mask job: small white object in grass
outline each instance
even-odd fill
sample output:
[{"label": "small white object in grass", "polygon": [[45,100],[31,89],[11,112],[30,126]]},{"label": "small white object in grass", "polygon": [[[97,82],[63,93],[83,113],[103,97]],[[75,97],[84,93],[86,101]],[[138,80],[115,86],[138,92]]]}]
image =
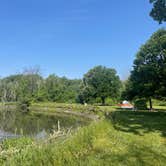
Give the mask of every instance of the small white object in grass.
[{"label": "small white object in grass", "polygon": [[84,106],[87,106],[87,103],[84,103]]},{"label": "small white object in grass", "polygon": [[125,100],[121,103],[124,104],[129,104],[129,102]]}]

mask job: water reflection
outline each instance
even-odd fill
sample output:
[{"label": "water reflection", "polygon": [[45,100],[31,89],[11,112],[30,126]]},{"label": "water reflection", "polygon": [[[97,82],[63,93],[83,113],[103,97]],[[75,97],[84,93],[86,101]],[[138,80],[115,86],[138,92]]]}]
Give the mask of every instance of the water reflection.
[{"label": "water reflection", "polygon": [[31,112],[29,113],[24,113],[16,111],[0,111],[0,139],[22,136],[22,135],[27,136],[32,136],[38,138],[42,138],[46,136],[50,133],[55,130],[58,130],[58,122],[59,122],[61,129],[75,128],[88,124],[89,122],[87,119],[70,115],[60,114],[61,113],[56,114],[40,113]]},{"label": "water reflection", "polygon": [[13,134],[9,132],[6,132],[2,130],[0,130],[0,141],[4,140],[4,139],[8,138],[19,137],[15,134]]}]

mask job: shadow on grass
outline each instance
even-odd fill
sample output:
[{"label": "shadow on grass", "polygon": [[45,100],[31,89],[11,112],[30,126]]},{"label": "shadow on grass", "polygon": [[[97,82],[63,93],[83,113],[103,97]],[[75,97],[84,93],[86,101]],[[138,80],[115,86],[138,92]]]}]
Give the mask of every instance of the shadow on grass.
[{"label": "shadow on grass", "polygon": [[103,154],[101,155],[101,159],[103,159],[107,164],[109,159],[110,161],[108,162],[113,163],[115,163],[112,165],[143,165],[165,165],[166,159],[166,155],[163,153],[162,155],[161,153],[154,150],[150,147],[146,146],[140,146],[142,147],[135,146],[132,144],[130,144],[126,150],[126,152],[124,153],[118,152],[120,153],[115,153]]},{"label": "shadow on grass", "polygon": [[166,137],[166,112],[143,112],[125,111],[116,111],[114,112],[113,112],[108,115],[107,114],[107,119],[111,120],[113,123],[114,128],[117,130],[125,132],[130,132],[139,135],[144,135],[145,133],[154,132],[159,132],[164,137]]}]

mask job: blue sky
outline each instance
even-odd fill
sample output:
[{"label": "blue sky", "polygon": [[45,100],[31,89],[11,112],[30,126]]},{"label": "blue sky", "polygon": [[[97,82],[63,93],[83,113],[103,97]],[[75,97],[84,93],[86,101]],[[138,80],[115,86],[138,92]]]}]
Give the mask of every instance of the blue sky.
[{"label": "blue sky", "polygon": [[139,48],[151,35],[154,32],[158,29],[165,26],[165,23],[160,26],[157,22],[153,21],[149,14],[151,7],[148,0],[73,0],[2,0],[0,7],[0,76],[2,77],[19,72],[25,67],[40,66],[43,75],[46,76],[49,74],[54,73],[60,76],[66,76],[70,78],[80,78],[91,68],[97,65],[103,65],[108,67],[115,68],[122,79],[126,79],[132,67],[132,63]]}]

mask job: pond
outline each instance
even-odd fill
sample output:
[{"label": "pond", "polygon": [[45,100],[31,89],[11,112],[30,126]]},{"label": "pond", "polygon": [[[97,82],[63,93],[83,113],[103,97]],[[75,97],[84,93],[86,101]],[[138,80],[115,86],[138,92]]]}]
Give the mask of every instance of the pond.
[{"label": "pond", "polygon": [[2,140],[6,138],[15,137],[25,136],[29,136],[37,138],[43,138],[54,131],[58,130],[58,124],[59,122],[61,130],[75,129],[81,126],[83,126],[89,124],[90,120],[83,117],[80,117],[62,113],[39,113],[33,112],[25,113],[17,111],[0,111],[0,140]]}]

